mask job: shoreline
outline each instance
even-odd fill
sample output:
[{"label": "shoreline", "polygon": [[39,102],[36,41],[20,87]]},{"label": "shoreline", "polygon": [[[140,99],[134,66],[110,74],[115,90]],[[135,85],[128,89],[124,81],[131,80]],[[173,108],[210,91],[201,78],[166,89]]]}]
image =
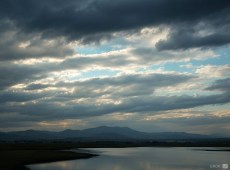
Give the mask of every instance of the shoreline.
[{"label": "shoreline", "polygon": [[90,153],[85,153],[81,152],[54,150],[9,150],[7,151],[1,151],[0,160],[1,158],[0,169],[3,170],[29,170],[28,165],[30,165],[42,163],[48,163],[52,162],[63,161],[81,159],[86,159],[91,158],[98,155]]},{"label": "shoreline", "polygon": [[[165,142],[159,143],[145,143],[123,142],[111,142],[107,141],[99,142],[93,142],[89,143],[85,142],[65,142],[55,141],[51,142],[34,142],[12,143],[0,143],[0,170],[30,170],[25,166],[29,165],[43,163],[72,160],[81,159],[85,159],[94,157],[99,155],[96,153],[92,153],[84,150],[84,148],[113,148],[146,147],[205,147],[204,149],[200,148],[201,150],[208,151],[229,151],[229,143],[225,142],[215,143],[195,143],[194,145],[190,143],[169,143]],[[215,149],[206,147],[219,147]]]},{"label": "shoreline", "polygon": [[214,151],[219,152],[230,152],[230,149],[194,149],[192,150],[203,151],[207,151],[216,152]]}]

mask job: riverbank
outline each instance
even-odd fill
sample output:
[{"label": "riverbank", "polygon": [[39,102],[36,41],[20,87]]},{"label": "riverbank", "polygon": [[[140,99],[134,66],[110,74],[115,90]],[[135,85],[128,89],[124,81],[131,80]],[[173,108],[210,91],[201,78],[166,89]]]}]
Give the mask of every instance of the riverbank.
[{"label": "riverbank", "polygon": [[79,159],[85,159],[90,158],[97,155],[94,154],[78,152],[54,150],[39,150],[36,146],[33,150],[31,147],[28,151],[28,149],[6,150],[1,150],[0,153],[0,169],[3,170],[30,170],[25,165],[31,164],[44,163],[50,162],[61,161]]}]

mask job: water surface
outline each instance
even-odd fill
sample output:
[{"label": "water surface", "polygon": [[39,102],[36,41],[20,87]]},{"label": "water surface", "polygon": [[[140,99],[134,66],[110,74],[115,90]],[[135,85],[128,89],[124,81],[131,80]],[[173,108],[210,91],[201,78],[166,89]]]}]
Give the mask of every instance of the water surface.
[{"label": "water surface", "polygon": [[[226,151],[212,151],[196,150],[201,148],[189,148],[181,147],[171,148],[143,147],[141,148],[107,148],[85,149],[94,153],[98,153],[100,156],[95,157],[88,159],[84,159],[69,161],[65,161],[32,165],[27,166],[32,170],[192,170],[196,169],[200,170],[213,169],[223,169],[221,164],[230,164],[230,152]],[[217,149],[215,148],[208,148],[211,149]]]}]

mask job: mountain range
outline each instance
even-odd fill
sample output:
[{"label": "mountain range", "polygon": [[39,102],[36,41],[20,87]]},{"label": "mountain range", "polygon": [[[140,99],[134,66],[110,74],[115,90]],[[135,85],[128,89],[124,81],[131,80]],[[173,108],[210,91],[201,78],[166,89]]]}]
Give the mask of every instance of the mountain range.
[{"label": "mountain range", "polygon": [[137,131],[127,127],[116,127],[100,126],[100,127],[84,129],[85,130],[75,130],[67,129],[63,131],[57,132],[48,131],[28,130],[24,131],[4,132],[0,132],[0,140],[57,140],[59,139],[64,140],[62,139],[71,140],[132,140],[151,140],[155,140],[178,139],[203,139],[214,138],[218,138],[221,136],[212,135],[208,135],[194,134],[183,132],[153,132],[155,133],[143,132]]}]

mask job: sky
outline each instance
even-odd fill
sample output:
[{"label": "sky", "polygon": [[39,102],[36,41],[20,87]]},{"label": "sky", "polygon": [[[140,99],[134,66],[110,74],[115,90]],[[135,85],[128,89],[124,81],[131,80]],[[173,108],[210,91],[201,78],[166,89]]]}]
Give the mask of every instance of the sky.
[{"label": "sky", "polygon": [[44,1],[36,0],[0,0],[0,131],[14,131],[30,129],[42,130],[59,131],[66,129],[82,129],[100,126],[126,126],[137,130],[149,132],[185,132],[205,134],[217,134],[230,135],[230,12],[230,0],[130,0],[48,0]]}]

